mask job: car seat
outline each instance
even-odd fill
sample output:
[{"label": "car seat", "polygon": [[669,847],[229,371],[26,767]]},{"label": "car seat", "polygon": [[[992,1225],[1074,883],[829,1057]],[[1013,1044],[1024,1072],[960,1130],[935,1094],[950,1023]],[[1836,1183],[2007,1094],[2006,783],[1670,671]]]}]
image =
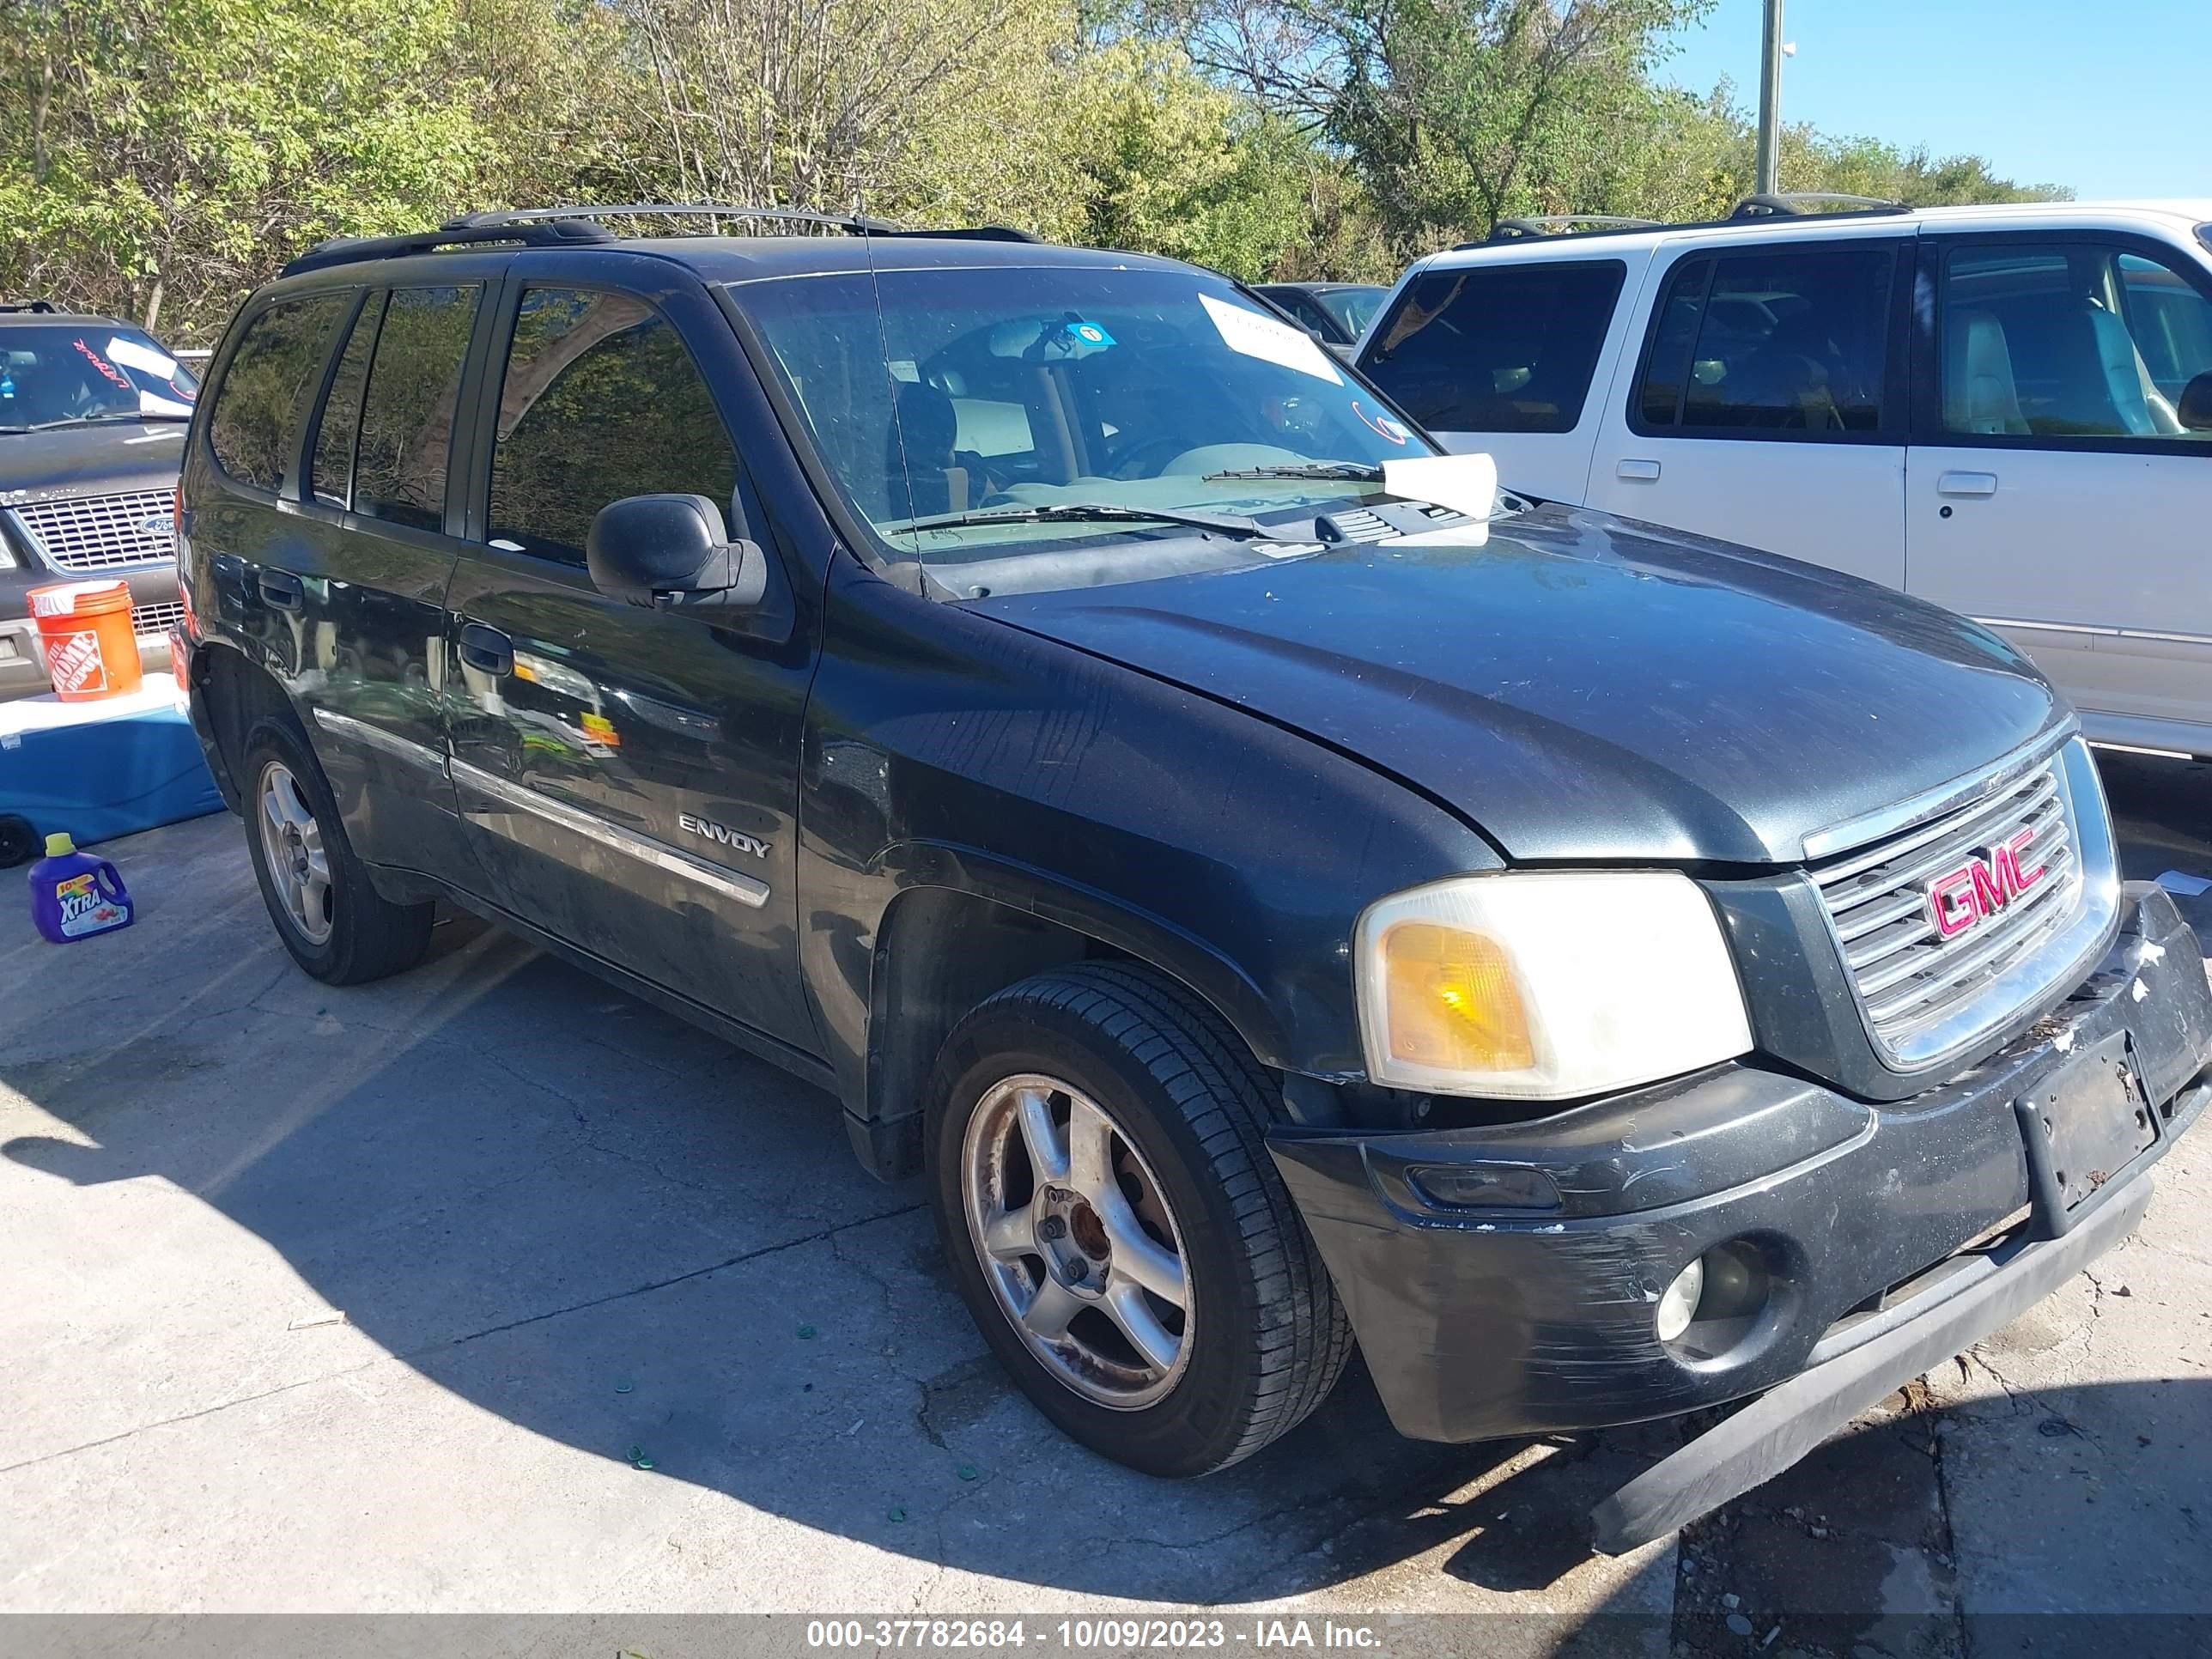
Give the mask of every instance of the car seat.
[{"label": "car seat", "polygon": [[2007,339],[2002,323],[1988,311],[1971,310],[1948,313],[1944,351],[1943,424],[1950,431],[1990,434],[2027,434],[2031,429],[2021,410]]},{"label": "car seat", "polygon": [[2088,319],[2099,362],[2117,421],[2130,436],[2180,436],[2184,429],[2170,403],[2158,391],[2125,324],[2100,300],[2092,297],[2087,303]]},{"label": "car seat", "polygon": [[910,492],[914,517],[967,511],[970,497],[970,473],[957,456],[957,415],[951,398],[939,387],[925,381],[899,381],[894,400],[895,417],[886,435],[886,470],[894,480],[904,477]]}]

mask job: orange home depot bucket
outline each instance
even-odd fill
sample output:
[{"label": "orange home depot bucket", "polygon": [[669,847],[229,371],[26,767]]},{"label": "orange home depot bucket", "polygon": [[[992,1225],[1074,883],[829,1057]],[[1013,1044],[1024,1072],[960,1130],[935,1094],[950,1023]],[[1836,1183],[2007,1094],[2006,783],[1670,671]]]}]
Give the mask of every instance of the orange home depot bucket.
[{"label": "orange home depot bucket", "polygon": [[26,599],[38,626],[54,692],[63,701],[81,702],[135,693],[141,686],[142,665],[134,633],[131,593],[126,581],[112,580],[51,585],[30,590]]}]

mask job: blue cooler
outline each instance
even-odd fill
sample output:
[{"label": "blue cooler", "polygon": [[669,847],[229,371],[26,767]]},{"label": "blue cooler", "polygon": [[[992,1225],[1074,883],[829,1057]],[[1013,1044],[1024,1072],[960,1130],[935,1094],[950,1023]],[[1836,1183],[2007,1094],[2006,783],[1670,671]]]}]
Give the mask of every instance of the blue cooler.
[{"label": "blue cooler", "polygon": [[218,811],[223,806],[173,682],[165,676],[130,696],[86,702],[64,702],[49,694],[0,702],[0,817],[27,819],[38,842],[52,832],[67,832],[80,847]]}]

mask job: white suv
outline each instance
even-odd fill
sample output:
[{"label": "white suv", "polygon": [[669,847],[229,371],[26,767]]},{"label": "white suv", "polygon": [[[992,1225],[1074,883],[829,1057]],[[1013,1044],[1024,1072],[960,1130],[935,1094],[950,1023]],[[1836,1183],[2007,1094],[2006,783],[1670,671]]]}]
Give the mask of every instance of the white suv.
[{"label": "white suv", "polygon": [[1495,238],[1423,258],[1402,276],[1361,342],[1359,366],[1450,449],[1493,453],[1504,482],[1524,492],[1774,550],[1905,590],[1990,624],[2024,650],[2077,704],[2093,740],[2212,756],[2212,200],[1806,212],[1802,198],[1757,198],[1723,223],[1676,227],[1583,220],[1510,222]]}]

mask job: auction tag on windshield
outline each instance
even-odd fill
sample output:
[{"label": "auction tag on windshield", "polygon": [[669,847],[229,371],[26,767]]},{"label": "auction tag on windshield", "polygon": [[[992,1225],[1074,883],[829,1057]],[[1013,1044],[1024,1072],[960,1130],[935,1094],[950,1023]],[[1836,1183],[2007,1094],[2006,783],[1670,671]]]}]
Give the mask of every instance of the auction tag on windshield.
[{"label": "auction tag on windshield", "polygon": [[1218,301],[1210,295],[1200,294],[1200,300],[1225,343],[1233,350],[1247,356],[1271,362],[1339,386],[1345,383],[1328,356],[1309,335],[1287,324],[1247,309]]}]

